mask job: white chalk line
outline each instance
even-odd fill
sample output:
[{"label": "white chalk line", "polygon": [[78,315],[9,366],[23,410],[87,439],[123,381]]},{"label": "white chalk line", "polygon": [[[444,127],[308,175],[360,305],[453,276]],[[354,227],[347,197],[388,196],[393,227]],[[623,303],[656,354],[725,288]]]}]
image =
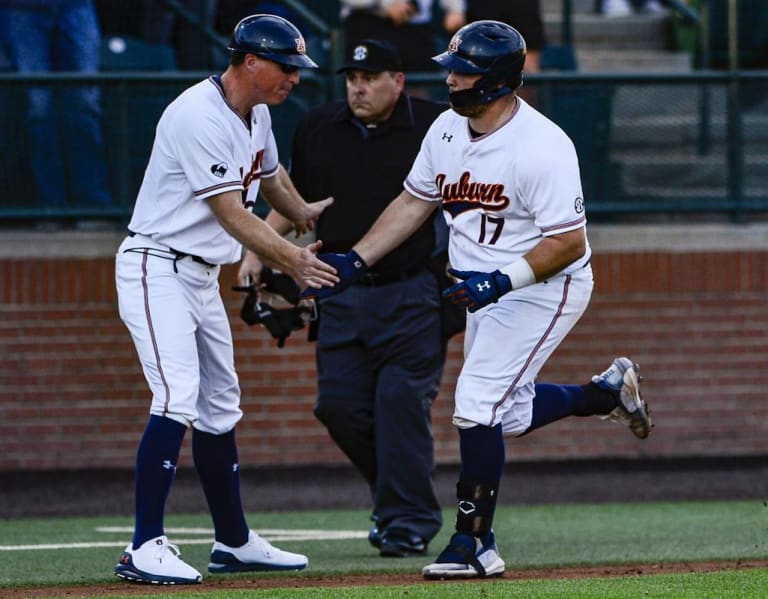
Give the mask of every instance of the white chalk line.
[{"label": "white chalk line", "polygon": [[[259,534],[271,542],[292,541],[342,540],[367,538],[367,532],[355,530],[287,529],[259,529]],[[127,541],[104,541],[7,545],[0,545],[0,551],[24,551],[101,548],[112,547],[125,547]],[[208,528],[195,528],[169,527],[164,530],[172,543],[179,545],[189,545],[212,544],[214,531]],[[133,534],[133,527],[101,526],[95,528],[95,532],[108,534],[117,533]],[[184,538],[184,535],[208,535],[204,538]],[[179,534],[181,538],[175,537]]]}]

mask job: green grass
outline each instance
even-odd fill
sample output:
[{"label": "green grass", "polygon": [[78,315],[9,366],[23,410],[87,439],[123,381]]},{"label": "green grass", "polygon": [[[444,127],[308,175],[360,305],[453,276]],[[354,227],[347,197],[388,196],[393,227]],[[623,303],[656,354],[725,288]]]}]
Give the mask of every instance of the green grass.
[{"label": "green grass", "polygon": [[[768,509],[761,501],[747,501],[586,505],[500,506],[494,524],[501,553],[509,570],[606,564],[686,562],[768,558]],[[132,526],[131,518],[66,518],[58,519],[24,519],[0,521],[0,546],[112,541],[119,546],[89,548],[0,551],[0,597],[3,587],[115,583],[112,569],[130,535],[126,532],[96,532],[96,526]],[[768,586],[768,570],[754,570],[710,574],[628,577],[590,580],[484,581],[481,594],[471,590],[475,583],[423,584],[406,587],[382,587],[372,596],[381,597],[463,597],[477,595],[489,599],[497,596],[532,597],[763,597]],[[445,515],[446,527],[432,543],[427,558],[381,559],[364,538],[344,540],[274,541],[279,547],[308,554],[311,566],[303,572],[274,575],[287,578],[353,573],[404,572],[415,574],[438,553],[449,537],[453,515],[450,509]],[[365,531],[369,523],[366,512],[358,510],[249,514],[249,523],[256,529],[312,529]],[[259,597],[361,597],[362,589],[305,589],[259,590]],[[168,535],[181,547],[184,559],[205,573],[210,543],[185,544],[185,538],[205,539],[211,535]],[[210,527],[210,519],[204,515],[168,516],[166,527]],[[242,597],[241,593],[208,588],[199,593],[189,587],[186,596]]]}]

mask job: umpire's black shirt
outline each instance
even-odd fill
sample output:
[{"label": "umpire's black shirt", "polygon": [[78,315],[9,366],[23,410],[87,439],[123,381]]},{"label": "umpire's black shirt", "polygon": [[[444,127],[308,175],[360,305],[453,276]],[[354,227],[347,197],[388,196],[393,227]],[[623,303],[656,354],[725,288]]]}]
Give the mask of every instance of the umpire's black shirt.
[{"label": "umpire's black shirt", "polygon": [[[347,252],[363,236],[386,207],[403,189],[403,183],[419,150],[423,137],[434,120],[447,106],[401,94],[390,118],[374,127],[368,127],[355,117],[345,101],[322,105],[311,110],[298,125],[293,139],[290,175],[297,189],[308,202],[317,201],[333,195],[334,203],[324,210],[316,226],[317,238],[323,241],[323,252]],[[414,235],[378,262],[371,270],[382,276],[408,272],[426,266],[435,242],[432,219],[428,219]]]}]

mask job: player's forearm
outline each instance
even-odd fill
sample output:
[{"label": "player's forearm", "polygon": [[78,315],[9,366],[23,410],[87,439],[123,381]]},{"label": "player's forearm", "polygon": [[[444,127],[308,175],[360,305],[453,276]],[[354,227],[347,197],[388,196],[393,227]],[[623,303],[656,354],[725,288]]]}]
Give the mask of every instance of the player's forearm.
[{"label": "player's forearm", "polygon": [[392,201],[371,227],[364,237],[353,248],[363,259],[367,265],[371,266],[406,240],[419,228],[439,204],[420,200],[404,190],[399,196]]},{"label": "player's forearm", "polygon": [[524,256],[536,276],[536,281],[542,281],[558,273],[586,254],[586,238],[584,228],[544,238],[536,247]]}]

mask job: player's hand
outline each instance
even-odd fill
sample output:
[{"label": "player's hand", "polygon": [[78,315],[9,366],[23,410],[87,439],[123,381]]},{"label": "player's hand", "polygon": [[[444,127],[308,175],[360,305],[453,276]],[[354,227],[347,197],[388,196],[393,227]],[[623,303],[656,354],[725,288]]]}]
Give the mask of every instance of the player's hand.
[{"label": "player's hand", "polygon": [[316,202],[306,203],[298,220],[293,221],[295,232],[297,237],[303,234],[314,230],[317,220],[324,210],[333,203],[334,199],[330,197]]},{"label": "player's hand", "polygon": [[512,285],[509,277],[498,270],[488,273],[473,271],[460,271],[449,268],[448,272],[462,281],[444,290],[442,296],[455,304],[466,307],[469,312],[474,312],[492,303],[497,302],[500,297],[512,290]]},{"label": "player's hand", "polygon": [[302,292],[301,297],[306,298],[322,299],[336,294],[347,288],[367,272],[368,268],[364,260],[353,250],[345,254],[335,253],[320,254],[318,257],[334,267],[340,279],[338,283],[331,287],[323,287],[319,289],[308,288]]},{"label": "player's hand", "polygon": [[320,259],[317,255],[322,246],[322,242],[318,240],[301,249],[298,253],[296,263],[289,272],[301,289],[312,288],[317,289],[323,287],[332,286],[338,283],[339,279],[333,266]]}]

